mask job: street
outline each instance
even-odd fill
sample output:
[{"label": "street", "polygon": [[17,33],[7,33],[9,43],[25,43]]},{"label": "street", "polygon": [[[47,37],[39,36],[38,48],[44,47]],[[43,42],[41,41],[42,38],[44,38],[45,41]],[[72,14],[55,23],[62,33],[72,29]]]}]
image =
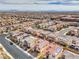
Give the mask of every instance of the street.
[{"label": "street", "polygon": [[14,45],[10,45],[10,42],[7,40],[6,40],[4,35],[1,35],[0,38],[0,42],[5,48],[12,56],[14,59],[32,59],[34,58],[30,56],[19,49],[13,44]]}]

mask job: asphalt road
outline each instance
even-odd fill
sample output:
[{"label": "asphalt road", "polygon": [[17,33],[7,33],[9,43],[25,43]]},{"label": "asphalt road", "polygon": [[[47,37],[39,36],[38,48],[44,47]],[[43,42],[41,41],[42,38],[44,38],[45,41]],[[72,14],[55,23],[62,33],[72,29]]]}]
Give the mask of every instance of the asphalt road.
[{"label": "asphalt road", "polygon": [[19,49],[14,45],[10,45],[10,42],[7,40],[6,40],[4,35],[1,35],[0,38],[0,42],[5,48],[14,58],[15,59],[32,59],[34,58],[30,56]]}]

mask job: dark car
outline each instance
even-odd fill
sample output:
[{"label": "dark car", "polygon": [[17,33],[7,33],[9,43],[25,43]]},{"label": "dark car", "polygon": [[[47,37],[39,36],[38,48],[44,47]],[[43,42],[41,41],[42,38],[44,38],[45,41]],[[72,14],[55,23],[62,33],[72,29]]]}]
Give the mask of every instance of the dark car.
[{"label": "dark car", "polygon": [[75,48],[75,50],[79,51],[79,48]]},{"label": "dark car", "polygon": [[11,43],[10,41],[10,45],[13,45],[12,41]]},{"label": "dark car", "polygon": [[68,47],[74,49],[76,47],[73,45],[71,45]]},{"label": "dark car", "polygon": [[70,45],[69,48],[79,51],[79,47],[78,47],[74,45]]}]

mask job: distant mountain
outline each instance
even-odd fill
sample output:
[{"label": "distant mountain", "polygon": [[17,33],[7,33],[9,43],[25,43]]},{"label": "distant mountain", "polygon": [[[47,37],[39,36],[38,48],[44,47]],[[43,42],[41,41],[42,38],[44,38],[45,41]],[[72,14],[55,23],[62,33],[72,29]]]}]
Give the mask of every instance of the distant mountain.
[{"label": "distant mountain", "polygon": [[70,11],[66,10],[68,11],[63,11],[53,10],[49,10],[46,12],[79,12],[79,10],[75,11]]},{"label": "distant mountain", "polygon": [[0,12],[79,12],[79,10],[75,11],[62,11],[56,10],[52,10],[42,11],[44,10],[40,11],[25,11],[13,10],[0,10]]}]

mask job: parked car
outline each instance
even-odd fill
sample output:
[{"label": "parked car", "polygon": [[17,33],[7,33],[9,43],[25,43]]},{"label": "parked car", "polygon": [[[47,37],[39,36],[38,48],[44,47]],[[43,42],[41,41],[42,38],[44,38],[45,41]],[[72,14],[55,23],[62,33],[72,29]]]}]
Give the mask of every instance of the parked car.
[{"label": "parked car", "polygon": [[10,45],[13,45],[12,41],[11,43],[10,41]]},{"label": "parked car", "polygon": [[74,45],[70,45],[69,48],[79,51],[79,47],[78,47]]}]

